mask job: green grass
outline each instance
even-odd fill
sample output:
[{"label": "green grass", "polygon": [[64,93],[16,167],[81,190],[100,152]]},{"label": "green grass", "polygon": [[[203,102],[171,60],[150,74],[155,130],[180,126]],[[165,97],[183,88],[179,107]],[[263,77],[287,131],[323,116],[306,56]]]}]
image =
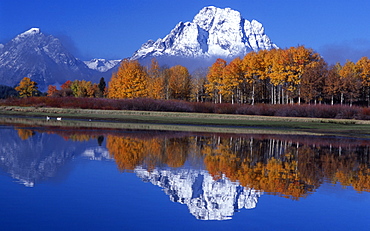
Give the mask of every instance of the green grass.
[{"label": "green grass", "polygon": [[[183,131],[206,132],[247,133],[291,134],[345,136],[370,138],[370,121],[354,120],[290,117],[281,117],[259,116],[197,113],[169,112],[139,111],[74,109],[54,108],[15,107],[8,106],[6,107],[0,107],[0,112],[3,116],[0,121],[2,123],[11,123],[18,119],[16,123],[35,124],[39,126],[60,126],[83,127],[109,128],[124,129],[141,129],[160,130]],[[46,115],[55,118],[51,121],[45,120]],[[56,121],[55,117],[63,117],[63,121]],[[22,118],[11,118],[16,116],[22,116]]]}]

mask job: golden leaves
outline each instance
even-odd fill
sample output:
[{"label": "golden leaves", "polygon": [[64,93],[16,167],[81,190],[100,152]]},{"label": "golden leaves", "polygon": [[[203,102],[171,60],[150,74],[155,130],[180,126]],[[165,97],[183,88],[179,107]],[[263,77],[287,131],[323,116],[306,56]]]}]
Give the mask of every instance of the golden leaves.
[{"label": "golden leaves", "polygon": [[121,62],[121,64],[117,73],[114,73],[109,84],[109,88],[108,97],[117,99],[122,98],[133,98],[148,97],[148,91],[147,87],[148,83],[148,76],[146,72],[142,66],[141,66],[137,60],[134,61],[126,59]]},{"label": "golden leaves", "polygon": [[27,77],[24,77],[20,82],[16,88],[15,86],[15,90],[19,92],[20,97],[27,97],[34,96],[38,91],[37,83],[33,81],[31,81],[31,79]]}]

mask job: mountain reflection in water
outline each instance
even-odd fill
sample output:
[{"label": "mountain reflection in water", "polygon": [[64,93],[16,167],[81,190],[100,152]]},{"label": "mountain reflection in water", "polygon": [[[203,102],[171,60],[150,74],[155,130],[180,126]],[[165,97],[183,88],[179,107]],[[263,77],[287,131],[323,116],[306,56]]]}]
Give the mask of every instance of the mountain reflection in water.
[{"label": "mountain reflection in water", "polygon": [[[352,187],[359,192],[370,192],[370,140],[321,137],[311,137],[264,135],[250,135],[200,134],[173,132],[75,130],[66,129],[22,128],[3,127],[0,131],[1,140],[0,145],[0,168],[25,186],[34,187],[37,183],[55,177],[63,166],[73,159],[81,155],[93,160],[114,160],[119,170],[123,172],[133,172],[145,182],[149,182],[162,188],[172,201],[187,205],[190,211],[197,219],[210,220],[221,220],[230,219],[234,213],[244,208],[249,209],[255,208],[259,197],[263,194],[276,195],[294,200],[298,200],[314,192],[325,182]],[[83,142],[95,140],[100,146],[88,147]]]}]

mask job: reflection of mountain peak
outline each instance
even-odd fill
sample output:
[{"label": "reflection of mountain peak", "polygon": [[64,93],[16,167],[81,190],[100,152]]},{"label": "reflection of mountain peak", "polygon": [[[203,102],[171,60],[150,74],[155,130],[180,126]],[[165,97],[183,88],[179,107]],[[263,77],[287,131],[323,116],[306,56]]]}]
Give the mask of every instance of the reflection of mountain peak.
[{"label": "reflection of mountain peak", "polygon": [[255,208],[261,193],[255,190],[246,188],[235,182],[232,182],[224,176],[219,180],[214,180],[212,176],[205,170],[177,169],[155,169],[150,172],[143,168],[139,167],[135,169],[136,174],[144,181],[149,182],[155,185],[162,187],[165,193],[170,196],[171,201],[182,203],[187,205],[190,211],[197,219],[206,220],[222,220],[231,219],[234,213],[243,208],[250,209]]},{"label": "reflection of mountain peak", "polygon": [[91,160],[111,160],[112,158],[109,153],[107,149],[102,147],[92,147],[87,149],[82,153],[83,158],[84,157],[86,157]]},{"label": "reflection of mountain peak", "polygon": [[72,159],[79,156],[87,157],[92,160],[106,160],[111,159],[106,148],[102,147],[95,147],[95,140],[93,144],[87,146],[86,143],[76,142],[72,145],[70,143],[74,141],[67,141],[59,136],[42,133],[31,133],[33,135],[23,140],[20,138],[21,134],[27,134],[28,129],[19,129],[15,130],[6,128],[1,128],[0,133],[1,140],[0,147],[0,169],[8,173],[19,183],[27,187],[34,187],[36,183],[49,179],[55,178],[63,167],[67,163]]}]

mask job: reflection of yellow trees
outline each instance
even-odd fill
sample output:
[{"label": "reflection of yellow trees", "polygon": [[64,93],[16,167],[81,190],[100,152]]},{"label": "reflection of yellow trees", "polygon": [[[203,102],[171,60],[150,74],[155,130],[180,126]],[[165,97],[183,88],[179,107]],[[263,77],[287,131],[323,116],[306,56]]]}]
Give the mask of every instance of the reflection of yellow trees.
[{"label": "reflection of yellow trees", "polygon": [[120,170],[133,170],[138,166],[145,166],[150,170],[157,166],[182,167],[191,155],[191,161],[196,159],[204,162],[206,169],[217,179],[224,175],[233,181],[238,181],[243,185],[272,194],[294,199],[304,197],[322,184],[326,178],[335,183],[340,183],[344,186],[353,186],[356,191],[370,191],[370,173],[368,159],[361,154],[361,149],[346,149],[323,146],[298,145],[297,143],[269,139],[237,138],[223,138],[216,136],[209,137],[163,138],[147,138],[143,139],[130,137],[119,137],[108,135],[107,140],[107,148],[115,159]]},{"label": "reflection of yellow trees", "polygon": [[362,191],[370,191],[370,171],[367,164],[360,164],[359,160],[355,154],[350,152],[341,154],[341,148],[333,148],[311,147],[306,145],[300,146],[286,143],[282,145],[272,139],[267,142],[254,140],[254,144],[247,148],[250,151],[245,150],[246,142],[238,143],[245,148],[230,146],[230,140],[222,140],[217,142],[208,141],[203,150],[204,160],[207,170],[217,179],[223,175],[223,174],[233,181],[238,181],[243,185],[270,193],[294,199],[306,196],[310,192],[321,185],[324,179],[329,179],[334,183],[340,182],[344,186],[353,186],[355,190]]},{"label": "reflection of yellow trees", "polygon": [[67,138],[73,141],[85,142],[90,140],[91,139],[95,139],[96,137],[97,136],[93,136],[86,134],[75,134],[71,135]]},{"label": "reflection of yellow trees", "polygon": [[180,142],[182,141],[178,139],[171,140],[173,141],[169,143],[165,150],[166,158],[166,163],[171,167],[179,167],[183,166],[187,158],[188,148],[186,142]]},{"label": "reflection of yellow trees", "polygon": [[362,165],[359,167],[359,171],[357,172],[357,176],[351,183],[355,190],[361,191],[365,191],[370,192],[370,170],[366,165]]},{"label": "reflection of yellow trees", "polygon": [[107,138],[107,147],[111,155],[115,158],[118,168],[123,171],[126,170],[133,170],[140,165],[144,165],[151,169],[152,169],[156,166],[166,164],[171,167],[180,167],[186,162],[188,150],[186,139],[160,139],[156,138],[148,139],[144,139],[125,137],[119,137],[108,135]]},{"label": "reflection of yellow trees", "polygon": [[35,132],[31,130],[27,129],[16,129],[18,133],[18,135],[22,140],[26,140],[28,139],[35,134]]},{"label": "reflection of yellow trees", "polygon": [[296,170],[297,168],[297,161],[286,161],[286,162],[273,158],[271,158],[265,165],[263,162],[259,162],[253,165],[246,158],[243,162],[233,154],[222,156],[224,155],[207,156],[205,159],[206,166],[210,173],[217,177],[221,176],[223,173],[233,181],[239,181],[242,185],[259,190],[262,190],[266,192],[294,199],[304,196],[312,186],[306,184],[300,179],[299,174]]},{"label": "reflection of yellow trees", "polygon": [[370,192],[370,169],[365,166],[366,165],[362,165],[360,166],[359,166],[358,170],[349,173],[342,170],[337,171],[334,176],[333,181],[337,181],[341,183],[344,186],[352,186],[355,190],[360,191],[365,191]]},{"label": "reflection of yellow trees", "polygon": [[145,146],[143,141],[138,139],[121,137],[107,136],[107,147],[111,155],[115,158],[118,168],[122,170],[133,170],[137,166],[143,163],[145,157],[144,150]]}]

